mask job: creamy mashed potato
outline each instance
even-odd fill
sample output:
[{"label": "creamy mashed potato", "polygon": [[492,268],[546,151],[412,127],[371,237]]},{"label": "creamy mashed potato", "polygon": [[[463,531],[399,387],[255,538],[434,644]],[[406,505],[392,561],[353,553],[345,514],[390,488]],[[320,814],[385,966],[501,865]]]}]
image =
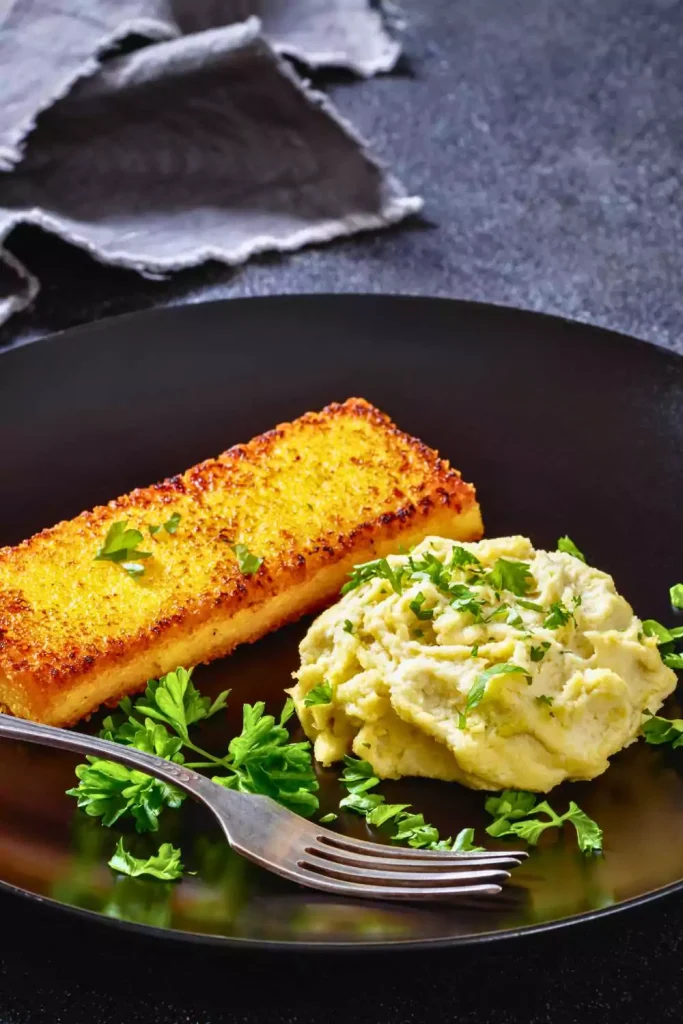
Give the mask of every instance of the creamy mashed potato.
[{"label": "creamy mashed potato", "polygon": [[591,779],[607,770],[609,756],[636,739],[643,711],[656,712],[677,684],[675,673],[663,665],[655,639],[646,636],[627,601],[617,593],[612,578],[569,554],[536,550],[527,538],[516,536],[461,545],[439,537],[427,538],[410,553],[357,567],[344,597],[315,620],[300,647],[301,664],[292,693],[300,719],[314,745],[316,758],[327,766],[351,752],[369,761],[379,777],[423,776],[456,781],[480,789],[515,788],[545,792],[566,779]]}]

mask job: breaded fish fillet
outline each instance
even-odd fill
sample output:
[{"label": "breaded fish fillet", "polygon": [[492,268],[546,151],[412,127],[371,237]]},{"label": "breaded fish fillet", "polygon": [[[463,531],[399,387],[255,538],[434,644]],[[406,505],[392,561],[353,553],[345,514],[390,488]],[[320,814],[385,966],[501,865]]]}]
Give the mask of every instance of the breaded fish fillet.
[{"label": "breaded fish fillet", "polygon": [[[163,482],[144,488],[41,532],[18,546],[0,549],[0,706],[18,716],[56,725],[70,725],[100,706],[142,689],[147,679],[181,666],[214,660],[335,598],[351,566],[417,542],[429,533],[471,541],[481,537],[482,523],[474,489],[433,450],[398,430],[389,418],[362,399],[351,399],[281,426]],[[136,578],[115,561],[95,559],[112,524],[123,522],[144,533],[144,573]],[[180,517],[175,534],[162,529],[150,536],[148,527],[168,522],[173,514]],[[263,560],[254,573],[254,560],[244,561],[245,551]],[[232,548],[241,544],[242,565]]]}]

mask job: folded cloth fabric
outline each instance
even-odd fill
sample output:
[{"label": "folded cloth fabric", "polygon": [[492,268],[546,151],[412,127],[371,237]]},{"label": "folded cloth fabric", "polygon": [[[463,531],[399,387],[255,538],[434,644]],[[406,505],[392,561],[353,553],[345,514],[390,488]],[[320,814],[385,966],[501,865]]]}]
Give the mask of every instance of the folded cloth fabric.
[{"label": "folded cloth fabric", "polygon": [[[385,32],[379,11],[366,0],[52,0],[15,0],[0,23],[0,65],[3,69],[3,100],[0,106],[0,220],[0,322],[32,299],[39,284],[3,245],[14,225],[35,224],[89,251],[95,258],[148,273],[171,271],[213,258],[234,265],[265,249],[288,250],[365,229],[389,225],[421,207],[374,159],[365,145],[322,95],[311,90],[279,54],[286,53],[311,63],[345,65],[365,75],[392,67],[399,49]],[[116,43],[134,34],[151,43],[123,56],[106,56]],[[248,15],[257,9],[263,20]]]}]

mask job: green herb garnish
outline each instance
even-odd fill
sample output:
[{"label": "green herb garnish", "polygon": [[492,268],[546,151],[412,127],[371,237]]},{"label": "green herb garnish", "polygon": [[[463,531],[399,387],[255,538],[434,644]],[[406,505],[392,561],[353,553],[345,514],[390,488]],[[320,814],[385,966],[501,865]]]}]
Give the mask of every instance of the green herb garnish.
[{"label": "green herb garnish", "polygon": [[670,600],[673,607],[680,610],[683,610],[683,583],[677,583],[670,588]]},{"label": "green herb garnish", "polygon": [[340,590],[343,595],[371,580],[377,578],[388,580],[396,594],[401,594],[403,587],[403,572],[401,568],[394,571],[386,558],[381,558],[354,567],[349,574],[349,579]]},{"label": "green herb garnish", "polygon": [[353,634],[354,630],[354,625],[349,619],[345,619],[343,625],[343,630],[349,634]]},{"label": "green herb garnish", "polygon": [[239,567],[243,575],[252,575],[257,573],[264,560],[263,558],[255,555],[250,552],[246,545],[239,543],[232,545],[232,549],[236,555]]},{"label": "green herb garnish", "polygon": [[551,604],[547,615],[542,624],[544,628],[553,629],[557,629],[567,624],[573,617],[572,612],[560,601],[556,601]]},{"label": "green herb garnish", "polygon": [[440,839],[437,829],[425,822],[423,815],[412,812],[409,804],[387,804],[382,794],[368,791],[377,787],[381,781],[374,774],[372,767],[368,762],[347,755],[342,780],[350,794],[340,801],[340,806],[365,817],[368,824],[375,827],[393,824],[392,840],[417,849],[432,849],[466,851],[479,851],[484,848],[473,845],[474,829],[464,829],[453,839]]},{"label": "green herb garnish", "polygon": [[434,609],[422,609],[426,598],[422,592],[418,592],[414,600],[409,603],[409,608],[419,620],[432,620],[434,616]]},{"label": "green herb garnish", "polygon": [[467,697],[465,713],[467,713],[479,705],[484,695],[489,680],[496,675],[521,673],[527,675],[523,667],[510,663],[496,664],[490,668],[485,670],[478,674],[469,692]]},{"label": "green herb garnish", "polygon": [[[218,784],[244,792],[268,795],[305,816],[311,816],[318,809],[317,782],[311,760],[310,745],[307,741],[292,743],[285,725],[293,713],[293,702],[288,699],[278,721],[266,714],[263,702],[244,706],[242,733],[231,741],[225,755],[217,756],[196,745],[191,736],[191,726],[225,709],[227,690],[213,701],[199,693],[191,679],[191,671],[180,668],[157,680],[150,680],[145,693],[134,701],[126,697],[119,705],[118,712],[104,720],[101,737],[149,752],[194,769],[209,769],[223,773],[212,777]],[[68,791],[88,815],[101,818],[104,825],[111,826],[124,816],[132,816],[139,832],[157,831],[159,814],[166,808],[178,808],[185,795],[172,786],[112,761],[90,757],[76,769],[79,785]],[[184,752],[192,752],[196,760],[186,761]]]},{"label": "green herb garnish", "polygon": [[330,684],[324,680],[322,683],[312,688],[305,696],[303,702],[304,707],[330,704],[332,701],[332,692]]},{"label": "green herb garnish", "polygon": [[153,538],[163,528],[167,534],[172,535],[176,533],[182,516],[176,512],[171,515],[167,521],[160,525],[151,525],[147,528],[149,533]]},{"label": "green herb garnish", "polygon": [[450,568],[460,568],[464,566],[482,566],[481,561],[473,554],[460,545],[455,545],[452,550]]},{"label": "green herb garnish", "polygon": [[672,748],[683,746],[683,719],[671,720],[648,713],[641,724],[641,731],[647,743],[653,745],[671,744]]},{"label": "green herb garnish", "polygon": [[537,647],[531,646],[530,651],[530,657],[532,662],[540,662],[544,657],[551,645],[550,642],[544,641]]},{"label": "green herb garnish", "polygon": [[521,561],[511,561],[500,557],[495,563],[492,570],[483,577],[483,582],[487,583],[497,592],[505,590],[522,597],[532,588],[534,580],[528,563]]},{"label": "green herb garnish", "polygon": [[144,860],[136,857],[124,849],[123,839],[119,838],[115,853],[109,861],[109,866],[118,873],[132,877],[138,877],[146,875],[165,881],[173,881],[179,879],[183,874],[184,870],[181,860],[181,851],[168,843],[162,844],[156,854]]},{"label": "green herb garnish", "polygon": [[585,563],[586,563],[586,559],[584,555],[581,551],[568,536],[563,536],[557,542],[557,550],[570,555]]},{"label": "green herb garnish", "polygon": [[319,819],[320,823],[326,824],[337,820],[338,816],[335,812],[330,812]]},{"label": "green herb garnish", "polygon": [[537,696],[536,695],[535,700],[537,703],[549,706],[552,706],[554,702],[554,697],[544,694],[541,695]]},{"label": "green herb garnish", "polygon": [[[495,820],[486,830],[488,834],[497,837],[512,835],[522,838],[531,845],[536,845],[542,833],[549,828],[559,828],[567,821],[572,823],[576,831],[579,848],[583,853],[599,853],[602,849],[602,831],[594,820],[590,818],[572,800],[565,815],[559,815],[552,809],[547,801],[537,802],[535,794],[512,790],[504,790],[500,796],[488,798],[485,805],[487,812],[493,816]],[[538,818],[541,814],[546,815],[548,820]]]},{"label": "green herb garnish", "polygon": [[146,559],[152,557],[152,553],[139,550],[139,546],[143,541],[143,534],[137,529],[127,529],[127,521],[119,521],[112,524],[108,531],[103,544],[99,549],[94,561],[107,560],[119,564],[132,578],[138,578],[144,574],[145,568],[140,559]]}]

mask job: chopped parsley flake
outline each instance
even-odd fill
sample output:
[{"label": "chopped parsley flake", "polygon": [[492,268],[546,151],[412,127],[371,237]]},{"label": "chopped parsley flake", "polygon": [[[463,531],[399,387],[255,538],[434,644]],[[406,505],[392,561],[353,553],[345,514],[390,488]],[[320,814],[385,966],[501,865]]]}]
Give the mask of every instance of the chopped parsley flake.
[{"label": "chopped parsley flake", "polygon": [[557,550],[570,555],[585,563],[586,563],[586,559],[584,555],[581,551],[567,535],[559,539],[557,543]]},{"label": "chopped parsley flake", "polygon": [[550,629],[557,629],[567,624],[573,616],[572,614],[561,601],[555,601],[550,606],[549,612],[543,622],[543,627]]},{"label": "chopped parsley flake", "polygon": [[112,524],[108,531],[103,544],[100,548],[94,560],[107,560],[120,564],[127,574],[134,578],[138,578],[144,574],[145,568],[140,559],[146,559],[151,557],[152,553],[139,550],[139,545],[143,540],[143,534],[137,529],[127,529],[127,521],[119,521]]},{"label": "chopped parsley flake", "polygon": [[670,598],[672,606],[677,609],[683,610],[683,583],[677,583],[670,588]]},{"label": "chopped parsley flake", "polygon": [[554,697],[544,694],[535,697],[535,701],[540,704],[551,706],[554,702]]},{"label": "chopped parsley flake", "polygon": [[367,582],[375,578],[381,578],[389,581],[395,593],[401,594],[403,589],[403,569],[393,570],[386,558],[381,558],[354,567],[349,574],[349,579],[341,589],[341,595],[345,594]]},{"label": "chopped parsley flake", "polygon": [[411,601],[409,605],[410,609],[419,620],[431,620],[434,616],[434,609],[422,609],[426,598],[422,592],[418,592],[414,600]]},{"label": "chopped parsley flake", "polygon": [[148,528],[149,535],[153,537],[157,535],[162,528],[167,534],[172,535],[176,533],[182,516],[176,512],[171,515],[167,521],[160,525],[150,525]]},{"label": "chopped parsley flake", "polygon": [[237,543],[231,546],[237,558],[240,570],[243,575],[252,575],[257,573],[264,559],[251,553],[245,544]]},{"label": "chopped parsley flake", "polygon": [[354,625],[349,619],[345,619],[343,625],[343,630],[349,634],[353,634],[354,630]]},{"label": "chopped parsley flake", "polygon": [[332,692],[330,684],[324,680],[322,683],[312,688],[305,696],[303,703],[305,707],[330,704],[332,701]]},{"label": "chopped parsley flake", "polygon": [[531,646],[530,651],[530,657],[532,662],[540,662],[544,657],[551,645],[549,641],[544,641],[537,647]]}]

